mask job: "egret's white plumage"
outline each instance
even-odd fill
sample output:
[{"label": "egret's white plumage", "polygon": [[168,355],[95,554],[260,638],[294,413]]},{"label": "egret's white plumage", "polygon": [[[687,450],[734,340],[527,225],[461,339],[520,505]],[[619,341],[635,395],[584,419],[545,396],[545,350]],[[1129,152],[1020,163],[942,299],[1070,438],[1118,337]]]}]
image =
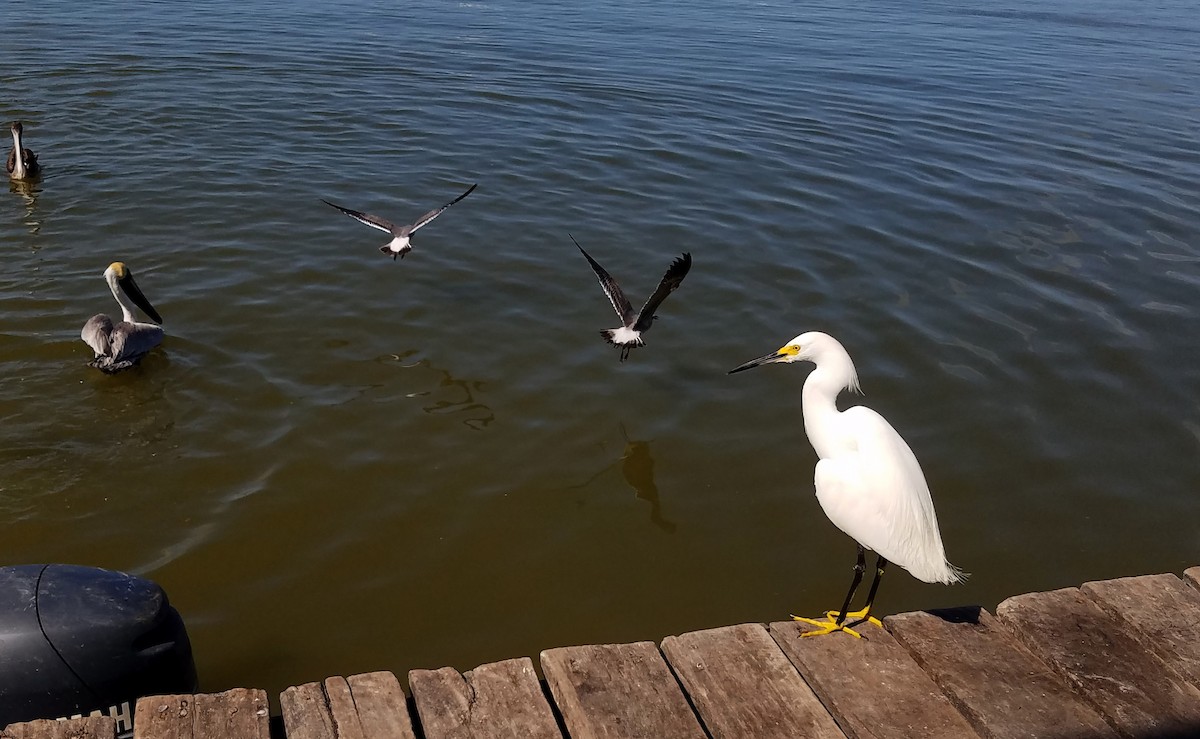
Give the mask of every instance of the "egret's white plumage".
[{"label": "egret's white plumage", "polygon": [[[948,584],[961,581],[966,575],[947,561],[930,493],[921,467],[907,443],[878,412],[859,405],[839,412],[835,400],[842,390],[858,391],[858,379],[852,360],[841,343],[826,333],[810,332],[797,336],[778,351],[734,368],[731,373],[770,363],[808,361],[816,365],[803,384],[802,405],[805,431],[819,458],[815,472],[815,490],[820,506],[832,522],[861,546],[876,552],[881,559],[863,618],[867,618],[878,580],[887,561],[896,563],[922,581]],[[861,552],[851,597],[861,575]],[[844,606],[837,626],[847,613]]]},{"label": "egret's white plumage", "polygon": [[398,257],[402,258],[412,249],[411,238],[416,231],[432,221],[448,208],[468,196],[477,186],[477,182],[461,195],[449,202],[424,214],[412,224],[400,226],[381,217],[343,207],[322,199],[325,203],[360,222],[373,228],[386,232],[392,236],[392,241],[378,248],[383,254],[391,254],[394,260]]},{"label": "egret's white plumage", "polygon": [[114,373],[134,365],[146,354],[161,343],[164,333],[160,325],[136,321],[135,307],[141,310],[156,323],[162,323],[161,317],[142,293],[129,269],[121,262],[114,262],[104,271],[104,276],[114,296],[122,309],[122,320],[114,323],[110,317],[104,314],[97,314],[88,320],[81,331],[81,339],[93,349],[96,357],[89,364],[107,373]]},{"label": "egret's white plumage", "polygon": [[24,147],[22,142],[23,128],[20,121],[14,121],[10,127],[13,140],[13,146],[8,155],[6,162],[6,170],[10,178],[17,181],[35,178],[40,172],[40,166],[35,153],[29,149]]}]

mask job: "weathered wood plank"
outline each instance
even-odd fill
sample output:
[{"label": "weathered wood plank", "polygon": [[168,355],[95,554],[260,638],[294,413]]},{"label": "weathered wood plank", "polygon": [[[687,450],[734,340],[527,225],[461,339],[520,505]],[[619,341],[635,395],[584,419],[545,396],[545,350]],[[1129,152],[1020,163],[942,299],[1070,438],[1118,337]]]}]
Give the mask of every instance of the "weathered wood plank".
[{"label": "weathered wood plank", "polygon": [[1193,587],[1200,588],[1200,566],[1199,566],[1189,568],[1184,571],[1184,580]]},{"label": "weathered wood plank", "polygon": [[324,690],[320,683],[313,682],[285,689],[280,697],[281,711],[286,733],[288,739],[336,739],[331,712]]},{"label": "weathered wood plank", "polygon": [[994,739],[1026,739],[1032,736],[1108,738],[1118,735],[1093,708],[1075,696],[1065,681],[1022,645],[1014,641],[990,613],[977,607],[935,611],[899,614],[884,618],[885,627],[927,673],[980,735]]},{"label": "weathered wood plank", "polygon": [[437,670],[414,670],[409,673],[409,682],[426,739],[475,739],[506,738],[561,739],[561,733],[542,691],[531,660],[526,657],[481,666],[463,675],[448,667]]},{"label": "weathered wood plank", "polygon": [[572,739],[595,739],[601,737],[644,737],[648,739],[705,738],[705,733],[654,643],[639,642],[625,645],[592,645],[552,649],[541,652],[541,663],[546,679]]},{"label": "weathered wood plank", "polygon": [[108,716],[90,716],[60,721],[46,719],[14,724],[0,731],[0,739],[116,739],[116,721]]},{"label": "weathered wood plank", "polygon": [[288,739],[413,739],[414,734],[403,690],[391,672],[374,672],[344,678],[331,676],[322,683],[310,683],[289,688],[280,695],[281,711]]},{"label": "weathered wood plank", "polygon": [[367,739],[415,739],[406,699],[402,687],[393,673],[385,671],[350,676],[347,680],[363,733]]},{"label": "weathered wood plank", "polygon": [[662,651],[681,682],[713,739],[744,737],[788,739],[792,737],[843,739],[845,735],[766,630],[761,624],[744,624],[666,637],[662,643]]},{"label": "weathered wood plank", "polygon": [[193,739],[193,728],[194,696],[187,694],[172,694],[141,697],[136,703],[134,715],[134,739]]},{"label": "weathered wood plank", "polygon": [[265,691],[239,688],[216,694],[199,694],[194,696],[192,734],[193,739],[269,739],[269,705]]},{"label": "weathered wood plank", "polygon": [[420,720],[422,731],[427,739],[460,738],[470,739],[471,729],[472,694],[463,676],[450,666],[435,670],[422,669],[409,671],[408,681]]},{"label": "weathered wood plank", "polygon": [[1127,626],[1104,611],[1075,588],[1010,597],[997,607],[997,616],[1021,642],[1065,677],[1076,691],[1098,709],[1110,724],[1123,734],[1142,736],[1180,732],[1195,732],[1200,726],[1200,691],[1180,679],[1154,655],[1142,648],[1139,642],[1128,633]]},{"label": "weathered wood plank", "polygon": [[888,632],[868,623],[854,627],[864,638],[858,639],[843,633],[804,638],[802,634],[816,627],[795,621],[770,624],[771,634],[847,735],[853,739],[882,736],[939,739],[974,737],[975,733],[970,725],[955,709],[939,689]]},{"label": "weathered wood plank", "polygon": [[1079,589],[1102,608],[1125,622],[1146,648],[1153,652],[1169,667],[1194,686],[1200,688],[1200,592],[1184,583],[1180,578],[1170,573],[1084,583]]},{"label": "weathered wood plank", "polygon": [[348,681],[341,677],[329,677],[322,683],[329,709],[331,723],[334,736],[338,739],[366,739]]}]

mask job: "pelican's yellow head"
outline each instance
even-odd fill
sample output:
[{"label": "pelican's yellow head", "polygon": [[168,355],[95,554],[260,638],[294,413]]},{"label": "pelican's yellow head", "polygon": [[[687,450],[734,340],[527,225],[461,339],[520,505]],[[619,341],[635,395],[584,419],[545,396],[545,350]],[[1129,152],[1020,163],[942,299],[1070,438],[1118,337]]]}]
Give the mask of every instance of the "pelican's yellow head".
[{"label": "pelican's yellow head", "polygon": [[132,272],[123,262],[117,261],[110,264],[105,271],[104,275],[115,295],[121,300],[118,291],[123,293],[139,308],[156,323],[162,323],[162,319],[151,303],[147,300],[134,279]]}]

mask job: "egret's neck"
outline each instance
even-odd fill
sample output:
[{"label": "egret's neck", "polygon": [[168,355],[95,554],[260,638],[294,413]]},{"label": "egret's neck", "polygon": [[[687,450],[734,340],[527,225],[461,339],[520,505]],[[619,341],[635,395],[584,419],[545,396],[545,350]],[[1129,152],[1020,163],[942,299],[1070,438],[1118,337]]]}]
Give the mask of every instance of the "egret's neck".
[{"label": "egret's neck", "polygon": [[821,357],[816,367],[807,377],[802,390],[802,401],[805,431],[814,449],[820,458],[824,459],[835,455],[841,444],[839,417],[841,412],[837,409],[836,398],[843,389],[858,389],[857,376],[852,362],[847,354],[842,351],[839,355]]},{"label": "egret's neck", "polygon": [[120,289],[114,276],[108,279],[111,291],[122,309],[123,317],[123,321],[130,323],[136,322],[134,311],[135,306],[131,302]]},{"label": "egret's neck", "polygon": [[25,177],[26,171],[20,132],[14,128],[11,131],[13,137],[15,154],[14,159],[14,166],[12,174],[15,178],[20,179]]}]

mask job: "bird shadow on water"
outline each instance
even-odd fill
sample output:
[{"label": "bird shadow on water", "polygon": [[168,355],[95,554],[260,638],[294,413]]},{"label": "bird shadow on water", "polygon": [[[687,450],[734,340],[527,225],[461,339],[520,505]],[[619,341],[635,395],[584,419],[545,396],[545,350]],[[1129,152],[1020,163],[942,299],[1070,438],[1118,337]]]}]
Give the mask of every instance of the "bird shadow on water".
[{"label": "bird shadow on water", "polygon": [[418,350],[407,350],[403,352],[384,355],[376,360],[382,363],[394,364],[405,370],[425,370],[441,375],[434,389],[412,391],[405,393],[405,398],[428,398],[430,402],[422,406],[422,410],[430,415],[466,414],[461,423],[474,430],[482,430],[495,421],[495,413],[489,406],[477,399],[477,395],[486,391],[486,383],[481,380],[462,379],[453,375],[450,370],[436,366],[429,359],[419,359],[409,362],[409,358],[416,354]]},{"label": "bird shadow on water", "polygon": [[668,533],[675,533],[677,524],[664,518],[658,489],[654,477],[654,460],[650,451],[650,440],[640,440],[630,439],[623,422],[619,427],[626,444],[621,457],[598,471],[581,484],[572,486],[567,489],[581,489],[587,487],[619,464],[624,481],[634,490],[636,497],[649,503],[650,507],[650,520],[658,528]]}]

